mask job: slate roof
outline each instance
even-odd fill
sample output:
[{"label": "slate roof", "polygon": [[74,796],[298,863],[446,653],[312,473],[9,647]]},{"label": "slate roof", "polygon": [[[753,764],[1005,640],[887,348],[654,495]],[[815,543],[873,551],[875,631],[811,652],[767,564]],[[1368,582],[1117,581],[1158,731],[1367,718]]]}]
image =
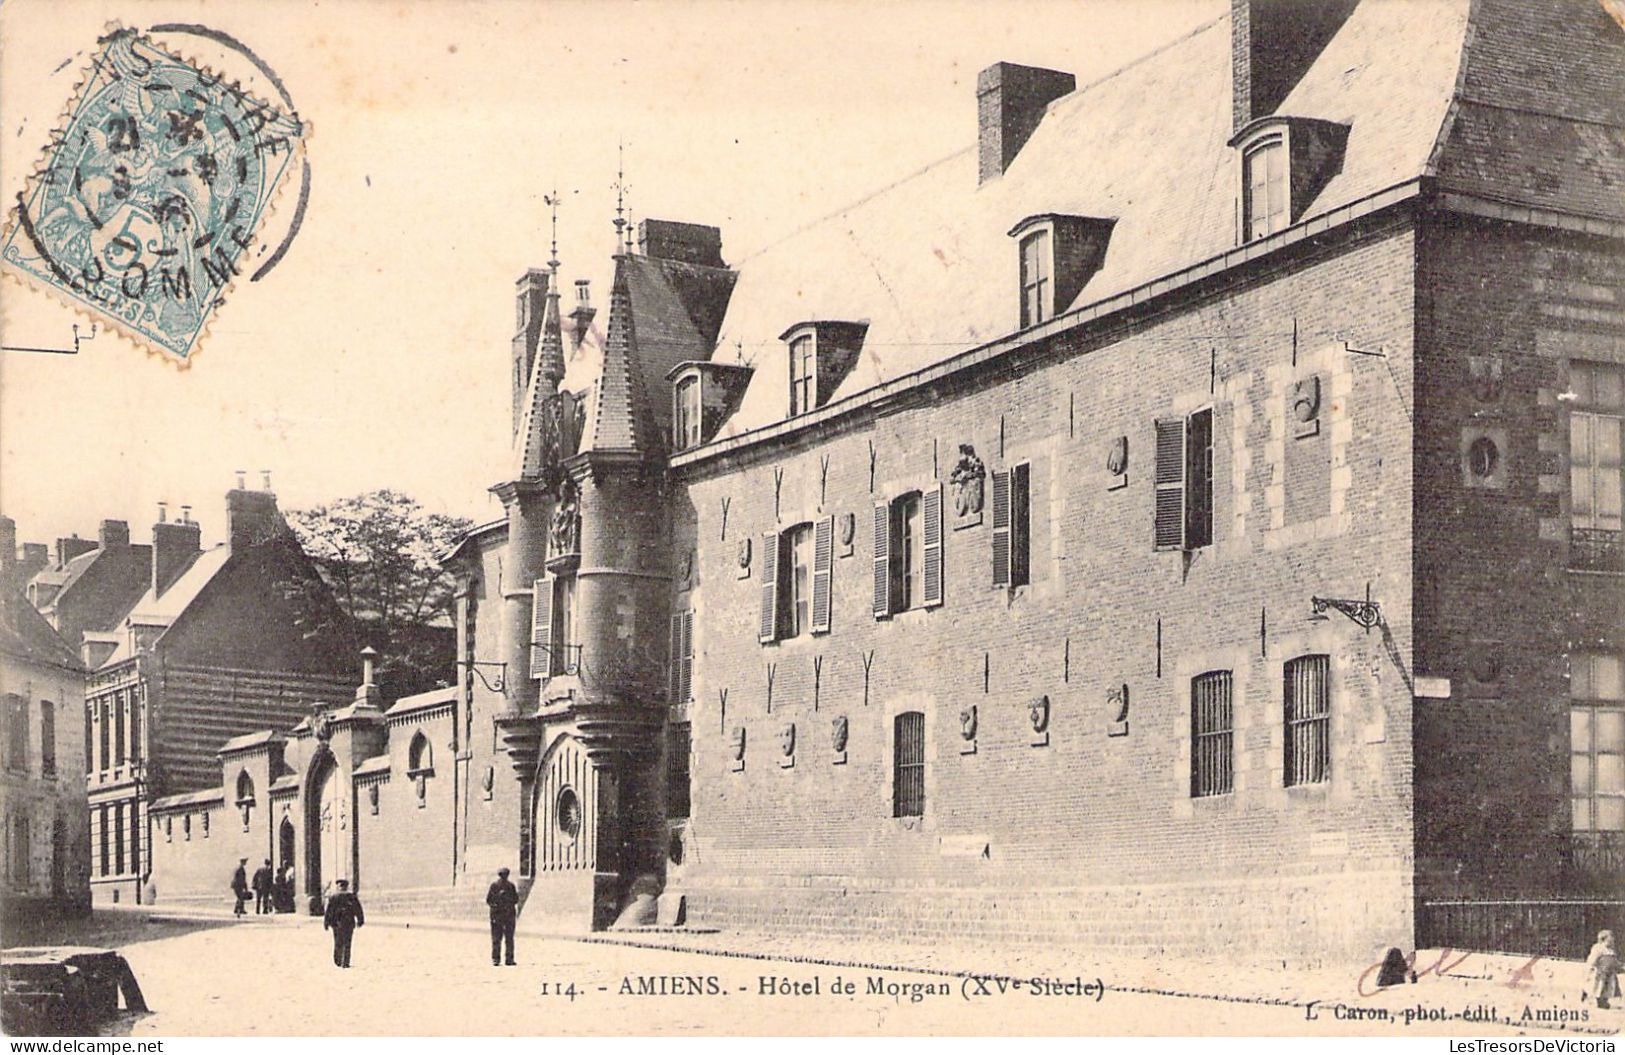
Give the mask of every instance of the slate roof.
[{"label": "slate roof", "polygon": [[221,746],[218,753],[223,755],[269,744],[282,740],[282,735],[272,730],[262,730],[245,734],[230,739]]},{"label": "slate roof", "polygon": [[[195,601],[226,565],[231,555],[229,547],[223,544],[197,554],[189,565],[160,596],[149,588],[129,613],[128,620],[136,625],[169,627]],[[129,635],[125,635],[119,645],[103,664],[104,668],[126,661],[134,655],[133,644]]]},{"label": "slate roof", "polygon": [[[1031,137],[1003,175],[979,186],[974,144],[740,262],[738,280],[720,328],[714,361],[754,364],[755,374],[738,410],[719,434],[724,438],[780,421],[787,415],[787,351],[778,337],[791,322],[809,319],[867,320],[869,326],[861,357],[832,397],[839,400],[1018,330],[1016,247],[1006,233],[1024,216],[1054,212],[1117,220],[1102,266],[1068,308],[1089,305],[1235,248],[1239,160],[1228,142],[1232,134],[1230,17],[1226,14],[1112,74],[1053,102]],[[1395,3],[1365,0],[1353,12],[1276,113],[1350,124],[1344,167],[1306,209],[1304,220],[1423,175],[1451,104],[1461,60],[1470,0]]]},{"label": "slate roof", "polygon": [[21,594],[8,589],[0,589],[0,655],[18,661],[50,665],[74,671],[83,671],[83,666],[73,650]]},{"label": "slate roof", "polygon": [[608,330],[601,369],[589,396],[581,449],[613,453],[649,453],[662,448],[661,437],[656,431],[643,377],[644,370],[635,365],[640,361],[639,346],[631,304],[628,272],[637,268],[636,260],[626,255],[616,257],[616,268],[610,297]]},{"label": "slate roof", "polygon": [[454,703],[457,697],[457,689],[453,687],[443,687],[399,699],[384,712],[387,719],[397,717],[419,711]]}]

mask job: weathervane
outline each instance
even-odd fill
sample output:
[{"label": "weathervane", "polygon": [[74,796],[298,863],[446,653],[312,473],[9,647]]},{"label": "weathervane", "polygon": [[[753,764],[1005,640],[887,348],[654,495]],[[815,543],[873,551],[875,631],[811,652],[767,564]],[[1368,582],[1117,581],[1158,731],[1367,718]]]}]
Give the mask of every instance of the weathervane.
[{"label": "weathervane", "polygon": [[617,252],[630,252],[631,239],[630,232],[630,223],[625,205],[625,198],[628,188],[624,181],[624,141],[618,143],[617,179],[614,185],[617,193],[616,217],[614,224],[616,230]]},{"label": "weathervane", "polygon": [[550,257],[548,264],[550,270],[556,277],[560,264],[557,251],[557,229],[559,198],[555,181],[554,189],[551,195],[544,195],[544,201],[551,209],[551,238]]}]

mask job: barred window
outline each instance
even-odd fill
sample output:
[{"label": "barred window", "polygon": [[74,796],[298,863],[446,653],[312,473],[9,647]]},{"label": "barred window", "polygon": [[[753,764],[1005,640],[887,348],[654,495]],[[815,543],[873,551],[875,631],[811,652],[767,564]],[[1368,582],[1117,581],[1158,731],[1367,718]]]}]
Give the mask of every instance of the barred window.
[{"label": "barred window", "polygon": [[1293,786],[1326,782],[1330,775],[1330,718],[1329,657],[1323,654],[1299,657],[1285,664],[1283,672],[1284,722],[1284,785]]},{"label": "barred window", "polygon": [[41,710],[42,776],[54,776],[56,772],[57,753],[56,748],[56,729],[55,706],[51,701],[41,701]]},{"label": "barred window", "polygon": [[925,794],[924,776],[925,766],[924,717],[923,712],[905,712],[894,718],[894,817],[923,817]]},{"label": "barred window", "polygon": [[1233,730],[1232,673],[1228,671],[1210,671],[1193,678],[1191,684],[1191,797],[1203,797],[1227,794],[1233,790]]},{"label": "barred window", "polygon": [[1575,831],[1625,831],[1625,663],[1618,654],[1584,653],[1572,655],[1570,675],[1571,781],[1572,826]]},{"label": "barred window", "polygon": [[667,819],[687,819],[690,813],[690,781],[691,728],[688,723],[673,723],[669,728],[668,738],[667,793]]},{"label": "barred window", "polygon": [[26,772],[28,755],[28,719],[26,702],[20,695],[8,694],[5,699],[6,768]]}]

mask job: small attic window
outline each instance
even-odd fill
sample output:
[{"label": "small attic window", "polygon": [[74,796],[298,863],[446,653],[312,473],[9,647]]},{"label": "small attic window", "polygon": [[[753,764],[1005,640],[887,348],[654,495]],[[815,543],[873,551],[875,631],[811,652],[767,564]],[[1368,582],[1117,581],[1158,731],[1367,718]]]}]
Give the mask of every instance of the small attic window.
[{"label": "small attic window", "polygon": [[1279,231],[1289,225],[1290,207],[1288,191],[1286,146],[1283,136],[1277,135],[1261,140],[1244,154],[1244,241],[1251,241]]},{"label": "small attic window", "polygon": [[868,324],[864,321],[808,321],[795,324],[779,336],[788,349],[789,417],[804,415],[825,405],[855,364],[862,347]]},{"label": "small attic window", "polygon": [[699,445],[702,441],[702,418],[701,379],[697,371],[678,381],[674,389],[673,428],[674,450],[684,450]]},{"label": "small attic window", "polygon": [[806,413],[816,407],[816,332],[810,332],[791,339],[789,361],[790,415],[795,416]]},{"label": "small attic window", "polygon": [[1047,321],[1070,306],[1103,264],[1115,219],[1047,213],[1030,216],[1017,223],[1008,233],[1018,246],[1019,292],[1019,328],[1025,329]]},{"label": "small attic window", "polygon": [[1249,123],[1229,141],[1240,157],[1239,192],[1237,216],[1238,240],[1245,244],[1273,235],[1302,220],[1325,187],[1341,169],[1349,129],[1349,125],[1315,119],[1270,115]]},{"label": "small attic window", "polygon": [[1021,327],[1026,328],[1047,320],[1054,315],[1051,250],[1051,233],[1047,229],[1033,232],[1020,241]]}]

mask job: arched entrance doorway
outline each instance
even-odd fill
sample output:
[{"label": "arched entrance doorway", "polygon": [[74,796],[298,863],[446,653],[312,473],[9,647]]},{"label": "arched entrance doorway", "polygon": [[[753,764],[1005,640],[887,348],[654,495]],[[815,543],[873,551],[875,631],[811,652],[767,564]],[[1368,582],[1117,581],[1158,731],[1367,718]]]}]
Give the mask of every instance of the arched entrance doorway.
[{"label": "arched entrance doorway", "polygon": [[353,880],[350,848],[352,837],[348,798],[344,794],[338,768],[330,755],[325,755],[317,764],[305,798],[306,854],[305,889],[313,913],[320,912],[333,883],[340,878]]},{"label": "arched entrance doorway", "polygon": [[294,866],[296,854],[296,836],[294,826],[290,818],[285,816],[280,823],[278,831],[278,870]]}]

